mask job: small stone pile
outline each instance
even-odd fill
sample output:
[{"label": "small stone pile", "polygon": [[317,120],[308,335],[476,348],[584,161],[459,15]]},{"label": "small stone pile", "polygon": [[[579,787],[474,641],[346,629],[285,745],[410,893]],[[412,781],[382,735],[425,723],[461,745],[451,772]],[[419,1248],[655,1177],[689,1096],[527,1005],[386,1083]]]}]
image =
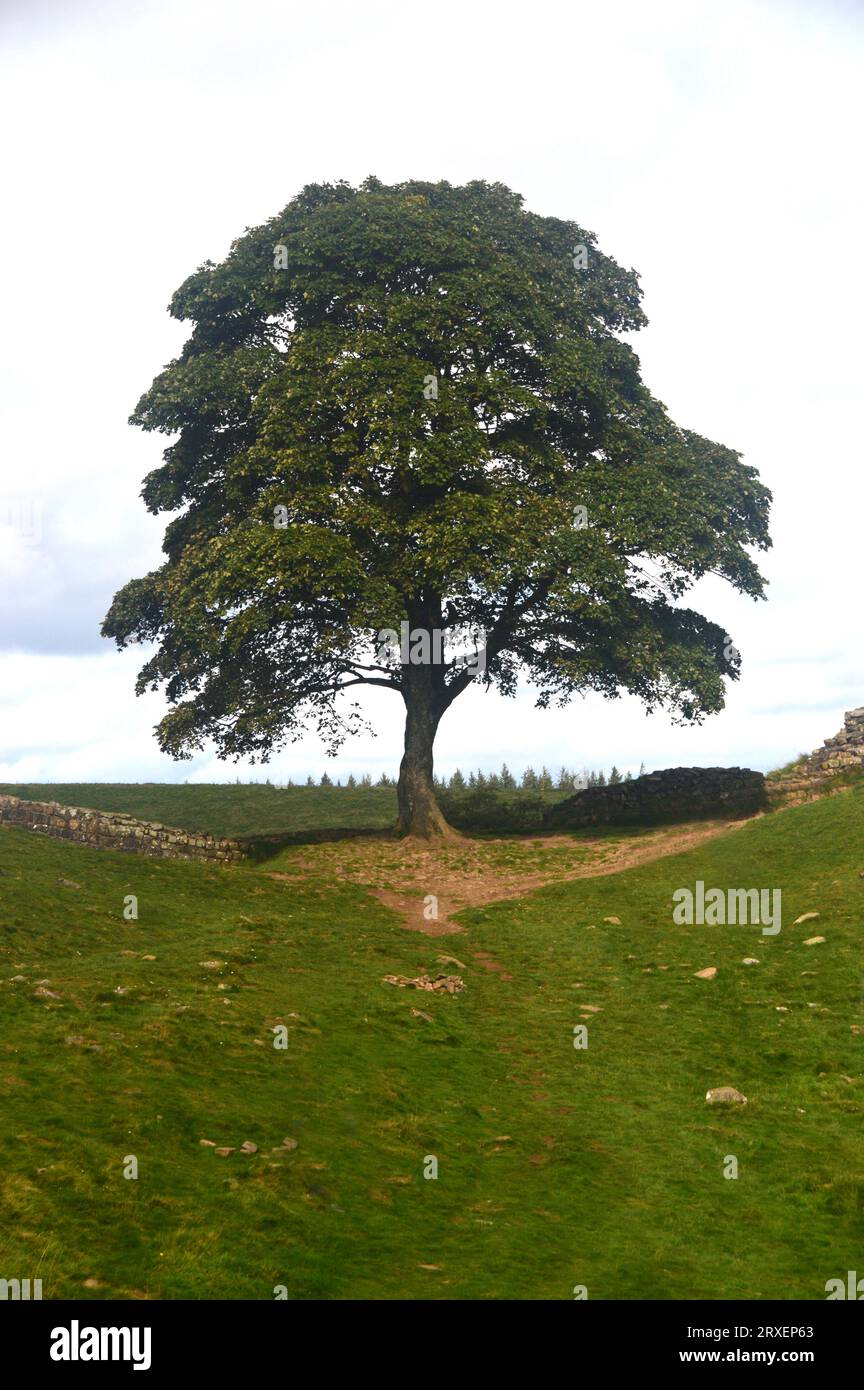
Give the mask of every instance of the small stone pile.
[{"label": "small stone pile", "polygon": [[414,978],[395,975],[384,976],[383,982],[392,985],[403,988],[414,988],[422,991],[435,992],[442,991],[452,995],[458,993],[463,992],[466,988],[464,981],[460,976],[440,974],[434,977],[426,974]]}]

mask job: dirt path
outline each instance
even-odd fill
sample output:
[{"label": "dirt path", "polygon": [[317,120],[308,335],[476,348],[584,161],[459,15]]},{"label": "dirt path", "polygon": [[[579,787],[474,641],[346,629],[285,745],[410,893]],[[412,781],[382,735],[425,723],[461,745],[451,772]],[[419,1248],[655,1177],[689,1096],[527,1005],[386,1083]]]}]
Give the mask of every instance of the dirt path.
[{"label": "dirt path", "polygon": [[[432,846],[427,843],[377,839],[345,841],[307,847],[297,858],[298,867],[309,871],[326,869],[334,877],[361,885],[400,916],[404,928],[438,938],[463,932],[453,916],[467,908],[524,896],[553,883],[617,874],[633,867],[686,851],[701,843],[738,828],[745,822],[710,821],[663,828],[632,837],[580,840],[564,835],[487,841],[465,839]],[[496,962],[479,952],[476,964],[506,974]],[[294,875],[273,873],[273,878],[290,878]]]}]

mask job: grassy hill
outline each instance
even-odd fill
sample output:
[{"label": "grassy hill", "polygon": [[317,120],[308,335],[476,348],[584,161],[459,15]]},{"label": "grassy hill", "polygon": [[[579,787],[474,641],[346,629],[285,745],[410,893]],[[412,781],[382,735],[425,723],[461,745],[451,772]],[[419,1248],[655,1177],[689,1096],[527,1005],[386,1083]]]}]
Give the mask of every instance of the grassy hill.
[{"label": "grassy hill", "polygon": [[384,829],[394,824],[396,817],[396,793],[393,787],[292,787],[280,788],[263,784],[159,784],[56,783],[52,784],[0,784],[0,794],[116,812],[125,812],[135,817],[193,831],[202,831],[219,836],[264,836],[328,829]]},{"label": "grassy hill", "polygon": [[[463,933],[436,939],[409,932],[369,894],[288,848],[265,864],[226,870],[105,853],[0,828],[0,1269],[5,1277],[43,1278],[44,1297],[270,1299],[279,1284],[294,1298],[570,1298],[577,1283],[593,1298],[825,1298],[824,1281],[860,1267],[864,1231],[862,915],[864,888],[864,788],[754,821],[692,851],[605,878],[583,879],[462,915]],[[765,938],[757,927],[672,926],[671,893],[700,879],[710,886],[782,888],[784,930]],[[387,987],[382,976],[459,971],[468,990],[449,997]],[[227,807],[211,828],[231,834],[231,797],[263,788],[169,788],[170,794],[218,792]],[[705,1105],[707,1088],[736,1085],[750,1102],[731,1111]],[[126,802],[115,808],[182,824],[175,814]],[[587,1022],[589,1049],[573,1049],[573,1027]],[[138,895],[139,920],[123,921],[125,895]],[[273,1048],[273,1027],[288,1027],[287,1050]],[[423,1179],[429,1155],[438,1158],[438,1180]],[[723,1179],[729,1155],[738,1158],[738,1180]],[[123,1178],[129,1155],[138,1159],[138,1180]],[[793,918],[812,910],[820,919],[795,928]],[[715,980],[693,978],[709,964],[719,967]],[[236,1149],[223,1159],[200,1140]]]},{"label": "grassy hill", "polygon": [[[144,820],[213,835],[254,839],[273,837],[316,838],[329,831],[378,831],[393,828],[398,813],[395,787],[277,787],[263,783],[245,784],[54,784],[0,784],[0,793],[38,801],[56,801],[62,804],[130,814]],[[454,825],[476,832],[506,830],[539,830],[544,810],[569,794],[561,790],[539,791],[515,789],[504,792],[440,793],[441,805]]]}]

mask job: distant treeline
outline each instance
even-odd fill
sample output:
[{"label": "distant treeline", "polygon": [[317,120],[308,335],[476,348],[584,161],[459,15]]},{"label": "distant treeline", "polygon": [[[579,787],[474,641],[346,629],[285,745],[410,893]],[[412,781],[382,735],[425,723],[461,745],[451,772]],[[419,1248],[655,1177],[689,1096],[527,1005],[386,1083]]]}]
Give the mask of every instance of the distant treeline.
[{"label": "distant treeline", "polygon": [[[612,785],[632,780],[631,771],[622,774],[614,764],[607,776],[604,770],[583,769],[580,773],[562,766],[555,777],[544,765],[539,772],[529,765],[519,777],[512,774],[505,762],[498,773],[485,773],[480,770],[470,772],[466,777],[458,767],[450,778],[434,777],[437,790],[453,793],[476,790],[550,792],[572,792],[588,787]],[[286,786],[367,788],[372,786],[383,787],[396,787],[396,779],[383,772],[375,783],[368,773],[358,778],[351,773],[344,782],[339,778],[331,778],[325,771],[318,782],[310,775],[302,783],[296,783],[291,779],[277,785]],[[644,762],[640,767],[639,776],[645,774]],[[265,785],[274,785],[268,778]]]}]

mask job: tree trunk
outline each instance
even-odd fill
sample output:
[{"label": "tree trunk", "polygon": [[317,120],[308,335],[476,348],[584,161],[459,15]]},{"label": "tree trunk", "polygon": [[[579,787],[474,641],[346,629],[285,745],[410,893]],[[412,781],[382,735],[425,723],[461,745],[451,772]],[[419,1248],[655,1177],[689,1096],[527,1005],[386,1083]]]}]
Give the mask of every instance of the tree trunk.
[{"label": "tree trunk", "polygon": [[443,712],[432,683],[428,667],[411,668],[406,665],[403,669],[403,696],[406,706],[405,742],[397,790],[398,814],[397,832],[402,835],[425,839],[458,837],[458,833],[447,822],[436,801],[433,782],[433,747],[439,721]]}]

